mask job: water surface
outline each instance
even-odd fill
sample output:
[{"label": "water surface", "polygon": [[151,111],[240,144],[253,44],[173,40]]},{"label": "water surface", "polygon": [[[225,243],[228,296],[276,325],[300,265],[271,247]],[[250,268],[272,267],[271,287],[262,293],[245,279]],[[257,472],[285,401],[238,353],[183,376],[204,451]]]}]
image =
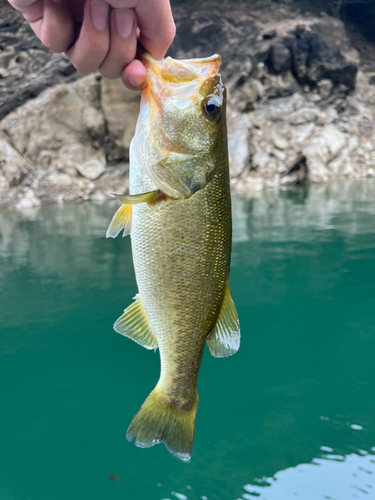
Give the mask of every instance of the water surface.
[{"label": "water surface", "polygon": [[234,198],[234,234],[231,287],[241,322],[242,340],[241,350],[230,359],[215,359],[205,352],[199,382],[200,401],[192,462],[185,464],[170,456],[162,445],[144,451],[125,441],[125,431],[131,419],[158,379],[159,357],[112,331],[112,324],[137,293],[128,238],[104,239],[105,232],[116,205],[50,206],[25,212],[0,212],[0,500],[165,500],[210,500],[369,499],[375,496],[375,182],[364,180],[267,193],[256,198]]}]

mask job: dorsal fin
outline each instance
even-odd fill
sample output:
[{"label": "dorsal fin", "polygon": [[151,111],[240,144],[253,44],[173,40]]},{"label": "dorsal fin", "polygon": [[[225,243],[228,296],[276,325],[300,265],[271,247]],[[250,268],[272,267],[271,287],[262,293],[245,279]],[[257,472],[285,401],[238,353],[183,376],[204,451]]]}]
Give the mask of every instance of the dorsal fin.
[{"label": "dorsal fin", "polygon": [[139,293],[134,298],[135,300],[124,312],[120,318],[114,323],[114,330],[119,333],[130,338],[147,349],[152,349],[156,350],[158,346],[157,340],[150,327],[142,305],[139,298]]},{"label": "dorsal fin", "polygon": [[122,229],[124,229],[123,237],[131,233],[132,212],[132,206],[123,204],[117,211],[113,217],[107,231],[106,236],[108,238],[110,237],[115,238],[119,234]]},{"label": "dorsal fin", "polygon": [[211,353],[215,357],[224,357],[232,355],[239,349],[240,343],[240,328],[239,321],[228,283],[226,288],[222,305],[217,322],[207,339],[207,344]]}]

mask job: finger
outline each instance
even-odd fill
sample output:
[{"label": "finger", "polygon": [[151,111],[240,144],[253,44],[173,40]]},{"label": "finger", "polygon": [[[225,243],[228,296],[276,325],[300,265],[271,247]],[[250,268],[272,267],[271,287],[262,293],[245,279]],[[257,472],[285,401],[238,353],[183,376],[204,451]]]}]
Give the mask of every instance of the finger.
[{"label": "finger", "polygon": [[68,3],[72,16],[74,20],[77,24],[82,24],[83,20],[83,17],[84,7],[87,2],[87,0],[62,0]]},{"label": "finger", "polygon": [[140,40],[145,49],[156,59],[159,60],[163,58],[174,39],[176,30],[169,0],[106,0],[114,8],[134,8],[137,17],[138,25],[140,29]]},{"label": "finger", "polygon": [[154,0],[150,2],[149,0],[140,0],[135,10],[137,15],[138,23],[140,30],[140,41],[146,50],[157,60],[162,59],[173,41],[176,33],[176,29],[169,0]]},{"label": "finger", "polygon": [[110,18],[110,47],[106,57],[99,69],[100,73],[104,76],[111,79],[119,78],[123,70],[136,56],[137,43],[136,32],[137,25],[135,13],[133,9],[113,9]]},{"label": "finger", "polygon": [[142,90],[147,84],[146,80],[147,76],[147,72],[144,66],[139,60],[136,59],[130,63],[125,69],[122,73],[121,76],[123,82],[129,89],[134,90]]},{"label": "finger", "polygon": [[34,4],[39,3],[43,4],[43,0],[8,0],[11,5],[17,10],[21,12],[23,12],[27,9],[33,7]]},{"label": "finger", "polygon": [[43,44],[55,52],[63,52],[67,50],[73,42],[74,36],[74,23],[67,5],[61,0],[44,0],[44,11],[43,22],[41,26],[40,38]]},{"label": "finger", "polygon": [[55,52],[63,52],[69,47],[73,39],[73,22],[67,5],[61,0],[28,0],[15,0],[10,3],[20,11],[28,22],[35,33],[45,46]]},{"label": "finger", "polygon": [[84,7],[84,14],[82,26],[76,43],[65,53],[79,72],[88,73],[98,69],[106,57],[109,47],[109,6],[104,0],[92,0],[87,2]]},{"label": "finger", "polygon": [[16,10],[20,11],[26,20],[30,25],[38,37],[40,38],[41,27],[43,21],[44,5],[43,0],[12,0],[9,2]]}]

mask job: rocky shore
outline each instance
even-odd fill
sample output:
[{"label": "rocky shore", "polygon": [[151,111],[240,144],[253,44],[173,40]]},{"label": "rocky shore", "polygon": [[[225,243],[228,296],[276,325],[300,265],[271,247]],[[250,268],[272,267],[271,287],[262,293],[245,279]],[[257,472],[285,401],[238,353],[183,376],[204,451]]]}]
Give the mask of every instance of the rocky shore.
[{"label": "rocky shore", "polygon": [[[375,177],[375,60],[373,43],[350,26],[322,11],[308,11],[297,2],[268,1],[223,2],[218,10],[217,2],[193,3],[193,7],[181,2],[174,7],[178,34],[169,54],[176,58],[202,57],[218,51],[223,57],[223,79],[228,89],[228,124],[232,189],[240,193],[250,194],[266,188],[279,189],[298,183],[325,183],[332,177]],[[78,74],[64,56],[51,54],[40,44],[18,14],[0,0],[0,207],[26,208],[54,202],[73,202],[90,199],[100,201],[107,199],[110,191],[126,192],[129,148],[139,109],[139,94],[126,90],[120,81],[109,81],[97,74],[86,76]]]}]

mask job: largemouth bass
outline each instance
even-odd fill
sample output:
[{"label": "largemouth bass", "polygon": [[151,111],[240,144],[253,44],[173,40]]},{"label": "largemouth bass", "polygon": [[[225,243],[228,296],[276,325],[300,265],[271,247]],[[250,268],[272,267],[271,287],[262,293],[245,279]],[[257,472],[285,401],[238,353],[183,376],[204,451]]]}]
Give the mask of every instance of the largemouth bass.
[{"label": "largemouth bass", "polygon": [[230,356],[238,350],[240,342],[239,321],[229,288],[229,275],[231,244],[231,209],[225,108],[226,104],[226,91],[219,72],[222,57],[217,55],[204,59],[154,61],[150,55],[145,54],[141,57],[148,74],[148,85],[142,92],[140,113],[130,151],[130,196],[117,196],[123,204],[114,216],[107,232],[107,237],[116,237],[124,228],[124,235],[131,233],[132,253],[139,292],[132,303],[114,325],[115,330],[149,349],[160,348],[161,372],[159,381],[134,418],[127,431],[127,440],[136,438],[135,445],[145,448],[163,442],[169,451],[183,460],[190,460],[192,450],[198,401],[197,380],[205,343],[214,357]]}]

